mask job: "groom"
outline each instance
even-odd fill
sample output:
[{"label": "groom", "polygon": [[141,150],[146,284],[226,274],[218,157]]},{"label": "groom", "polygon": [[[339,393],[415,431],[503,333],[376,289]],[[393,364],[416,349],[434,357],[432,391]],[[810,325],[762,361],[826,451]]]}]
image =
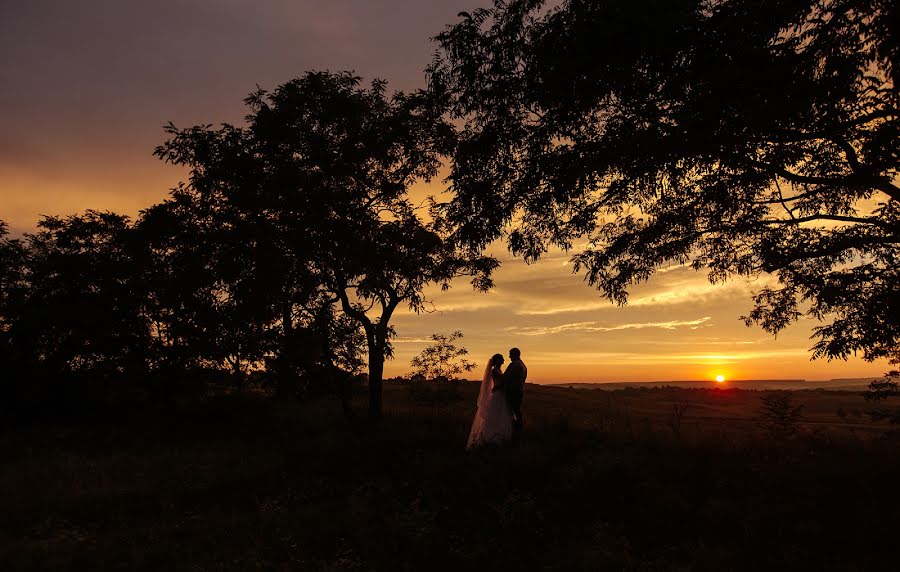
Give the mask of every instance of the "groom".
[{"label": "groom", "polygon": [[521,435],[523,425],[521,408],[523,397],[525,381],[527,377],[527,368],[521,358],[521,351],[517,348],[510,348],[509,353],[510,363],[503,374],[507,401],[514,416],[513,427],[514,437],[517,438]]}]

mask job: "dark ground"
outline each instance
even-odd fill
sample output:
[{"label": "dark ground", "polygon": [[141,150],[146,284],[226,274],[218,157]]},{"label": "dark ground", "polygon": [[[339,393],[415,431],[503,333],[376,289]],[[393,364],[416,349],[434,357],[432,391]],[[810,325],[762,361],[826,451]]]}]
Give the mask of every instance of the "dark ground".
[{"label": "dark ground", "polygon": [[[861,415],[867,405],[856,393],[796,392],[795,400],[806,405],[807,418],[798,437],[777,442],[760,432],[753,420],[760,393],[747,391],[678,390],[591,391],[529,386],[526,395],[526,437],[519,446],[464,452],[476,386],[418,387],[388,385],[385,395],[386,417],[378,428],[351,427],[343,418],[338,402],[280,403],[264,397],[218,398],[180,411],[7,428],[0,435],[0,560],[3,570],[456,570],[895,570],[899,513],[896,493],[900,468],[899,441]],[[691,403],[676,433],[671,412],[675,401]]]}]

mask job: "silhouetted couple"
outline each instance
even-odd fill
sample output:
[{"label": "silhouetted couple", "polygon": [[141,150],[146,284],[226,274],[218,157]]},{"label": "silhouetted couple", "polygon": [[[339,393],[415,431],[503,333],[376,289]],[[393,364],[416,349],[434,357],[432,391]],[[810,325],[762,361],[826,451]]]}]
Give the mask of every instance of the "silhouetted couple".
[{"label": "silhouetted couple", "polygon": [[525,381],[527,377],[527,368],[522,361],[519,348],[513,348],[508,352],[511,362],[504,372],[500,369],[505,360],[501,354],[495,354],[489,361],[485,369],[480,388],[475,415],[468,439],[467,449],[490,443],[503,443],[519,436],[522,430],[522,404]]}]

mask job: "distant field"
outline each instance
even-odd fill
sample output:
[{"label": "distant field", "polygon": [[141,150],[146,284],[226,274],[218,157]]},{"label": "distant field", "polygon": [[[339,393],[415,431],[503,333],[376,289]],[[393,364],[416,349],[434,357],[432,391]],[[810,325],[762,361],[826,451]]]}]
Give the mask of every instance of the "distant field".
[{"label": "distant field", "polygon": [[717,382],[709,380],[681,380],[638,382],[621,382],[567,383],[549,384],[555,386],[588,389],[602,389],[606,390],[663,387],[672,387],[688,389],[733,389],[756,390],[807,390],[824,389],[840,391],[864,391],[874,378],[845,378],[825,380],[786,379],[760,380],[726,380],[722,382]]},{"label": "distant field", "polygon": [[[624,389],[616,385],[584,384],[583,388],[573,388],[568,385],[542,385],[528,384],[524,406],[525,418],[544,423],[561,418],[579,427],[590,429],[601,429],[629,424],[632,430],[666,431],[670,427],[675,403],[688,404],[682,419],[682,434],[693,438],[722,433],[737,435],[759,431],[756,422],[759,412],[761,397],[774,390],[749,390],[736,388],[665,386],[657,387],[641,384],[623,384]],[[802,428],[808,432],[828,430],[836,435],[852,436],[877,435],[891,428],[887,422],[873,423],[864,413],[870,405],[862,398],[862,391],[836,391],[820,389],[790,391],[794,402],[803,406]],[[476,399],[478,384],[473,382],[463,386],[470,402]],[[404,385],[387,385],[388,395],[405,392]],[[470,404],[463,402],[456,407],[461,410],[468,408]]]},{"label": "distant field", "polygon": [[[626,385],[624,389],[608,389],[597,384],[590,389],[572,389],[562,386],[529,386],[529,395],[538,406],[541,416],[552,412],[569,416],[581,423],[589,424],[603,418],[629,416],[632,423],[662,429],[668,425],[673,415],[673,407],[676,402],[688,404],[682,419],[685,435],[724,431],[731,434],[757,431],[756,422],[759,412],[761,397],[775,390],[704,387],[687,388],[679,386],[655,387]],[[862,391],[838,391],[819,389],[790,391],[794,402],[803,406],[803,418],[801,425],[806,431],[827,430],[846,435],[860,434],[880,434],[891,426],[886,423],[872,423],[864,413],[870,405],[862,398]]]}]

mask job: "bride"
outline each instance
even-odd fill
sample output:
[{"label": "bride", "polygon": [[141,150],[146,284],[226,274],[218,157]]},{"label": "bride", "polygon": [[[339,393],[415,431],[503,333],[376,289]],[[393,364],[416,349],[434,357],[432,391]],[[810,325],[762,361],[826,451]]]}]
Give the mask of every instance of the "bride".
[{"label": "bride", "polygon": [[466,450],[488,443],[502,443],[511,439],[513,428],[512,412],[508,404],[503,385],[503,374],[499,367],[505,362],[502,354],[495,354],[488,363],[485,369],[479,393],[476,412],[470,432]]}]

